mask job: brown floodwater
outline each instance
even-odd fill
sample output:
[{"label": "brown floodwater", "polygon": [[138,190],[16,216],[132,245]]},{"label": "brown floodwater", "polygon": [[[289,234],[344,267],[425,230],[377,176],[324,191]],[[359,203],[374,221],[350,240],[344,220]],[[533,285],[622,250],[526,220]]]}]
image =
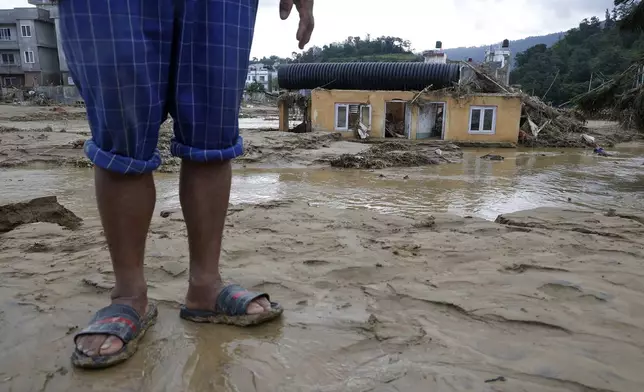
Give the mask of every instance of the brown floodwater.
[{"label": "brown floodwater", "polygon": [[[499,214],[546,206],[559,207],[571,205],[595,209],[620,208],[644,209],[644,147],[619,147],[615,157],[597,157],[588,151],[555,149],[547,150],[467,150],[461,163],[417,168],[402,168],[379,171],[367,171],[327,169],[287,169],[235,170],[231,199],[231,203],[256,203],[279,199],[285,199],[308,202],[312,205],[324,205],[342,208],[366,208],[394,214],[407,214],[443,212],[495,219]],[[0,203],[7,203],[43,195],[57,195],[62,203],[82,217],[96,216],[92,172],[88,169],[34,167],[0,171]],[[158,209],[179,207],[178,189],[178,176],[170,174],[158,174],[156,178],[158,197]],[[483,160],[479,157],[488,153],[499,154],[506,158],[503,162]]]}]

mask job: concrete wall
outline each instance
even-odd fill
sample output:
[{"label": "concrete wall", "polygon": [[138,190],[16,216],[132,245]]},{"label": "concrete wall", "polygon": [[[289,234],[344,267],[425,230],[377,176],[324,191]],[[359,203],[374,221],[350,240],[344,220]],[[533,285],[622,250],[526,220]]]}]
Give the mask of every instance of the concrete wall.
[{"label": "concrete wall", "polygon": [[[66,59],[61,40],[60,29],[60,19],[56,17],[54,20],[55,24],[55,31],[57,39],[57,44],[60,70],[63,74],[69,72],[69,70]],[[67,80],[65,76],[64,83],[67,84]],[[57,14],[57,8],[56,10],[56,16]]]},{"label": "concrete wall", "polygon": [[56,31],[54,23],[48,22],[44,22],[36,20],[34,21],[35,29],[35,34],[38,45],[53,48],[57,47],[57,39]]},{"label": "concrete wall", "polygon": [[34,91],[45,94],[47,97],[60,104],[67,104],[71,105],[76,104],[83,101],[79,94],[78,89],[74,86],[43,86],[34,88]]},{"label": "concrete wall", "polygon": [[39,47],[38,50],[39,64],[41,72],[52,73],[60,73],[59,63],[58,56],[58,51],[55,49],[44,47]]},{"label": "concrete wall", "polygon": [[[521,102],[519,96],[505,96],[493,94],[479,95],[455,100],[452,96],[433,93],[428,93],[418,98],[424,102],[445,102],[445,130],[444,139],[457,141],[500,142],[509,142],[514,143],[518,142],[519,125],[521,113]],[[417,93],[406,91],[371,91],[341,90],[312,90],[311,113],[312,130],[318,130],[335,131],[335,104],[365,104],[371,106],[371,136],[377,138],[385,138],[385,106],[388,101],[412,101]],[[492,106],[497,108],[496,126],[494,134],[473,134],[469,133],[470,113],[470,106]],[[410,138],[415,140],[418,129],[420,108],[414,104],[411,108]],[[345,132],[346,137],[350,138],[354,137],[353,129]]]}]

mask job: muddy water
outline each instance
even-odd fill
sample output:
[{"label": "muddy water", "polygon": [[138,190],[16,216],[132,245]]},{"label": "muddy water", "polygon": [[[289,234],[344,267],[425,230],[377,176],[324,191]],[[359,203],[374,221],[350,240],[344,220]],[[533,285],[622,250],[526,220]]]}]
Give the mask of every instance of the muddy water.
[{"label": "muddy water", "polygon": [[[305,170],[237,170],[233,182],[232,203],[255,203],[275,199],[303,200],[315,205],[326,205],[343,208],[371,208],[385,213],[408,214],[435,212],[446,212],[494,219],[498,214],[545,206],[577,206],[603,210],[613,207],[644,209],[644,149],[640,147],[618,148],[616,157],[602,158],[580,150],[471,150],[466,152],[462,163],[429,167],[388,170],[375,172],[327,169]],[[39,195],[57,195],[61,201],[79,215],[86,217],[96,215],[91,170],[64,168],[35,168],[0,171],[0,203],[30,198]],[[172,175],[157,174],[158,209],[178,207],[177,176]],[[504,155],[504,162],[482,160],[478,157],[489,153]]]}]

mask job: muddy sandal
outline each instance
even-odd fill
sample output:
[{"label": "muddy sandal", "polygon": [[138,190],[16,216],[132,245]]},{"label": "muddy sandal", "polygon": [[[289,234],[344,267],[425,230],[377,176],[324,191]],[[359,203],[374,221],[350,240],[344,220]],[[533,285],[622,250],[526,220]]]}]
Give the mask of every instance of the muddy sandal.
[{"label": "muddy sandal", "polygon": [[[251,292],[236,284],[232,284],[225,287],[220,293],[216,302],[215,311],[196,310],[192,310],[182,306],[180,312],[180,317],[187,320],[200,323],[226,324],[244,327],[259,324],[278,318],[282,314],[284,310],[278,303],[270,302],[269,295],[265,293]],[[262,313],[250,315],[246,313],[249,304],[259,298],[265,298],[271,303],[271,309]]]},{"label": "muddy sandal", "polygon": [[[136,352],[139,341],[145,333],[156,321],[158,311],[155,305],[149,303],[146,314],[143,318],[130,306],[121,304],[112,304],[98,311],[87,327],[75,335],[74,339],[75,349],[71,359],[73,365],[80,368],[97,369],[109,367],[123,362],[128,359]],[[111,335],[120,338],[124,344],[121,350],[113,354],[105,355],[88,356],[79,350],[76,343],[78,338],[86,335]]]}]

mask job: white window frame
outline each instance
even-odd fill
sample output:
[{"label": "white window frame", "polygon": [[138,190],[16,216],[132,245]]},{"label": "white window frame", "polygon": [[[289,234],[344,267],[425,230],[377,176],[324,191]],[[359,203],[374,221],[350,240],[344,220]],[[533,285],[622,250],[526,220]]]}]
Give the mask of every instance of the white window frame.
[{"label": "white window frame", "polygon": [[[358,106],[358,113],[360,116],[360,122],[362,122],[362,107],[369,107],[369,129],[371,129],[372,111],[371,105],[366,104],[354,103],[335,103],[334,120],[334,130],[339,131],[349,131],[349,124],[350,106]],[[345,122],[346,126],[344,127],[338,127],[338,120],[339,110],[340,106],[346,108]]]},{"label": "white window frame", "polygon": [[[35,63],[35,59],[34,52],[30,50],[26,50],[25,52],[24,50],[24,55],[25,63],[28,64],[33,64]],[[31,61],[29,61],[29,57],[28,54],[31,53]]]},{"label": "white window frame", "polygon": [[[496,133],[496,127],[498,106],[471,106],[468,124],[468,134],[479,134],[492,135]],[[490,130],[484,130],[484,114],[485,110],[489,110],[493,110],[492,129]],[[471,128],[472,126],[473,112],[477,110],[480,111],[479,130],[472,130]]]},{"label": "white window frame", "polygon": [[[22,37],[26,37],[27,38],[32,37],[32,30],[30,25],[21,25],[21,31]],[[29,34],[24,34],[27,33]]]}]

